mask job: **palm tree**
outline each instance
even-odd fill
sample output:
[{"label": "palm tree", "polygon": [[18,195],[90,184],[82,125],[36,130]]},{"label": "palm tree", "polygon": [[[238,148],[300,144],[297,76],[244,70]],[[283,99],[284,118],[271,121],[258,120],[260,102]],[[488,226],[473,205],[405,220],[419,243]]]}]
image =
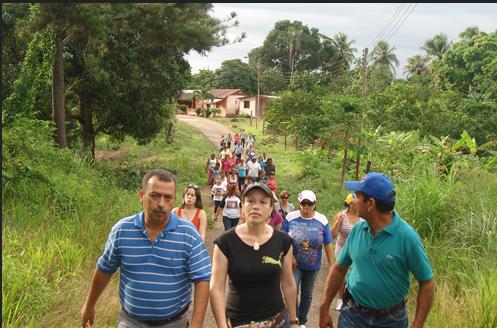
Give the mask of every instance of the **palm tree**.
[{"label": "palm tree", "polygon": [[432,56],[439,58],[437,59],[442,59],[442,58],[444,54],[450,47],[450,43],[449,43],[447,35],[443,33],[440,33],[436,35],[431,39],[426,40],[424,45],[421,49],[426,51],[428,55],[429,56],[434,57]]},{"label": "palm tree", "polygon": [[395,73],[395,67],[399,66],[399,61],[397,57],[394,53],[395,47],[389,48],[389,44],[384,40],[380,40],[374,48],[370,55],[370,59],[371,59],[374,66],[381,64],[386,65],[390,68],[393,73]]},{"label": "palm tree", "polygon": [[469,41],[475,36],[479,34],[480,32],[479,28],[476,26],[468,26],[464,31],[459,34],[459,36],[462,40],[466,40]]},{"label": "palm tree", "polygon": [[408,63],[405,67],[404,72],[409,76],[416,75],[420,75],[427,71],[428,69],[428,58],[420,55],[416,55],[407,59]]},{"label": "palm tree", "polygon": [[201,102],[201,113],[204,113],[204,100],[208,99],[212,100],[215,98],[207,87],[203,86],[200,86],[199,89],[194,91],[192,95],[194,96],[192,97],[199,97]]},{"label": "palm tree", "polygon": [[351,45],[356,41],[352,40],[348,41],[348,37],[345,33],[339,32],[332,38],[329,37],[319,32],[319,36],[326,41],[330,41],[333,45],[337,53],[334,65],[334,71],[340,73],[349,68],[351,63],[355,57],[354,58],[354,53],[358,50]]}]

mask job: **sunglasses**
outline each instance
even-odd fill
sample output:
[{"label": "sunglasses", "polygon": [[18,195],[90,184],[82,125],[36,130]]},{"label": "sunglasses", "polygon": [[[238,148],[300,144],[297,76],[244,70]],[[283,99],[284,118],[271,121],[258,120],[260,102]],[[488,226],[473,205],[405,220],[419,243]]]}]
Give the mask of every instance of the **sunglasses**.
[{"label": "sunglasses", "polygon": [[199,189],[199,186],[197,185],[192,184],[188,184],[186,188],[189,189],[187,188]]},{"label": "sunglasses", "polygon": [[315,203],[310,202],[306,201],[304,201],[300,203],[303,207],[312,207]]},{"label": "sunglasses", "polygon": [[287,199],[290,197],[286,196],[280,196],[281,199]]}]

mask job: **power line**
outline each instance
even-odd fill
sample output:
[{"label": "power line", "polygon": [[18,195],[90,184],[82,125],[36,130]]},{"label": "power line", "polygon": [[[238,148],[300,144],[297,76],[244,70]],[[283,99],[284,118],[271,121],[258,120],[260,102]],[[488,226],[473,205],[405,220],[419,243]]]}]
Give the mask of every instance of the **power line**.
[{"label": "power line", "polygon": [[415,2],[405,17],[399,25],[393,31],[386,39],[386,41],[390,40],[397,31],[403,24],[413,11],[417,5]]},{"label": "power line", "polygon": [[404,7],[405,3],[401,3],[397,8],[389,20],[383,27],[374,39],[368,44],[368,48],[376,42],[376,41],[381,39],[381,38],[387,30],[389,28],[387,28],[396,18],[396,17],[400,12],[403,7]]}]

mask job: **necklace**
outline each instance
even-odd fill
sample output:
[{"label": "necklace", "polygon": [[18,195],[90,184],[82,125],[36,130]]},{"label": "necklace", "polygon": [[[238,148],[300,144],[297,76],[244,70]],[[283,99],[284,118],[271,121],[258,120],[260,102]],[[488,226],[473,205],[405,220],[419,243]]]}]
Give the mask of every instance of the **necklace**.
[{"label": "necklace", "polygon": [[258,251],[260,247],[259,243],[256,241],[255,241],[253,245],[253,249],[256,251]]}]

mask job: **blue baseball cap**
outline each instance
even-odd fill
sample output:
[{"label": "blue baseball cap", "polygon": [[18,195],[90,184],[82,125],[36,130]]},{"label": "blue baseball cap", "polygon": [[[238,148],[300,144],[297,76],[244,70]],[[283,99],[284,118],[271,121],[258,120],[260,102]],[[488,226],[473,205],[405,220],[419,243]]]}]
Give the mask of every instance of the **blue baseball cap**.
[{"label": "blue baseball cap", "polygon": [[376,199],[387,202],[396,202],[396,192],[393,184],[391,180],[385,174],[376,172],[371,172],[366,175],[362,180],[358,181],[347,181],[343,184],[346,188],[354,191],[359,191],[364,193]]}]

